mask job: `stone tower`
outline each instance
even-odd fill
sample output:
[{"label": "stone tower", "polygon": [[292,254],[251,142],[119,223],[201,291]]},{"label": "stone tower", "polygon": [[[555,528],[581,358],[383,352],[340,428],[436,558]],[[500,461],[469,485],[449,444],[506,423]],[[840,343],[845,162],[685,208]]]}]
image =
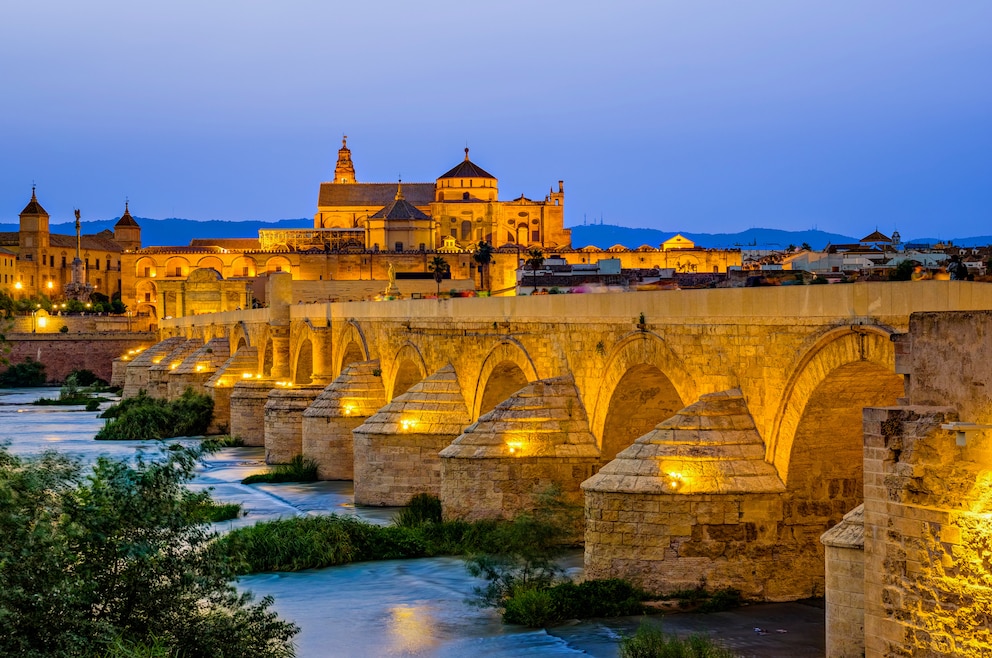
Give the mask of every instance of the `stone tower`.
[{"label": "stone tower", "polygon": [[342,138],[342,147],[338,152],[338,158],[335,169],[334,182],[339,183],[356,183],[355,171],[351,157],[351,153],[347,146],[347,135]]},{"label": "stone tower", "polygon": [[141,231],[140,227],[129,212],[128,202],[126,201],[124,213],[114,226],[114,239],[121,247],[125,251],[135,251],[141,248]]},{"label": "stone tower", "polygon": [[49,215],[37,200],[34,186],[32,189],[32,198],[20,214],[19,233],[19,245],[22,258],[37,262],[40,251],[49,247],[50,236],[49,227]]}]

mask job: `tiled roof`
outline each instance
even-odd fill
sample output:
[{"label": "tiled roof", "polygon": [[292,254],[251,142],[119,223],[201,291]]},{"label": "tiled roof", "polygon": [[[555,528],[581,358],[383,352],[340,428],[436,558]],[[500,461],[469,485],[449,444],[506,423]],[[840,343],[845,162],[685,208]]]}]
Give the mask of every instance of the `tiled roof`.
[{"label": "tiled roof", "polygon": [[15,231],[16,232],[0,232],[0,245],[13,246],[19,245],[19,233]]},{"label": "tiled roof", "polygon": [[450,170],[439,177],[439,179],[458,178],[484,178],[495,179],[495,177],[473,163],[468,158],[468,151],[466,148],[466,159]]},{"label": "tiled roof", "polygon": [[33,188],[31,200],[19,214],[40,215],[48,215],[47,211],[41,206],[36,197],[34,189]]},{"label": "tiled roof", "polygon": [[260,242],[258,238],[195,238],[190,241],[190,247],[217,247],[230,250],[260,250]]},{"label": "tiled roof", "polygon": [[370,217],[373,218],[391,220],[414,220],[419,219],[423,220],[430,219],[427,215],[418,209],[404,198],[396,198],[389,204]]},{"label": "tiled roof", "polygon": [[126,226],[139,226],[130,213],[128,208],[128,204],[126,203],[125,211],[121,218],[116,222],[115,227]]},{"label": "tiled roof", "polygon": [[[320,185],[318,207],[347,206],[373,208],[381,208],[393,201],[396,191],[396,183],[352,183],[348,184],[325,182]],[[427,206],[433,202],[435,194],[435,183],[403,183],[403,189],[404,195],[409,202],[416,206]]]},{"label": "tiled roof", "polygon": [[[122,252],[121,246],[112,239],[112,233],[105,231],[99,234],[93,235],[81,235],[81,248],[84,250],[95,250],[113,252]],[[58,248],[75,249],[76,243],[76,237],[72,235],[50,234],[49,243],[52,248]]]},{"label": "tiled roof", "polygon": [[861,243],[881,242],[890,243],[893,241],[888,237],[876,230],[871,234],[861,239]]}]

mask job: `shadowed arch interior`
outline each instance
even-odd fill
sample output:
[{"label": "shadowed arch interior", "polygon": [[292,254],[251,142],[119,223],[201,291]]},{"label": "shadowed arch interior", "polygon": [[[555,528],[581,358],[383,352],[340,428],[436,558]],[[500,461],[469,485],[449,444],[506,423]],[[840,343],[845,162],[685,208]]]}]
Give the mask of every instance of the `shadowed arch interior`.
[{"label": "shadowed arch interior", "polygon": [[403,359],[398,366],[394,380],[392,391],[392,399],[406,392],[413,386],[422,380],[424,376],[417,363],[410,359]]},{"label": "shadowed arch interior", "polygon": [[361,347],[357,342],[351,341],[347,346],[342,357],[340,371],[344,371],[345,368],[354,363],[362,362],[366,360],[365,356]]},{"label": "shadowed arch interior", "polygon": [[311,340],[308,338],[302,342],[298,354],[294,381],[296,385],[307,385],[311,383],[313,368],[313,350]]},{"label": "shadowed arch interior", "polygon": [[612,460],[617,453],[632,445],[636,439],[652,430],[657,424],[670,417],[685,406],[669,378],[656,366],[649,364],[638,364],[628,370],[619,381],[610,399],[604,426],[601,450],[604,460]]},{"label": "shadowed arch interior", "polygon": [[235,353],[241,350],[242,348],[247,347],[247,342],[246,338],[242,335],[238,340],[236,348]]},{"label": "shadowed arch interior", "polygon": [[861,503],[863,499],[863,407],[894,405],[903,394],[903,377],[872,361],[857,361],[840,366],[831,371],[814,390],[802,413],[793,442],[786,485],[791,504],[786,506],[786,522],[792,525],[807,525],[815,537],[840,521],[843,515]]},{"label": "shadowed arch interior", "polygon": [[262,373],[263,377],[270,378],[273,364],[273,344],[272,340],[268,340],[265,344],[262,363]]},{"label": "shadowed arch interior", "polygon": [[515,363],[511,361],[504,361],[496,365],[490,374],[485,387],[479,411],[480,416],[491,411],[501,402],[505,400],[528,384],[528,380],[522,369]]}]

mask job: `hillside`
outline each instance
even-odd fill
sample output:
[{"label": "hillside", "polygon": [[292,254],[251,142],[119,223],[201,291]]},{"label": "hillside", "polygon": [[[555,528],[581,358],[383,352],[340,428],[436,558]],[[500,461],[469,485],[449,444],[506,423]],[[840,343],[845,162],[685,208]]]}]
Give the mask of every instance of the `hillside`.
[{"label": "hillside", "polygon": [[[849,236],[817,230],[789,231],[774,229],[751,228],[737,233],[704,233],[637,228],[600,224],[571,226],[573,247],[594,246],[605,249],[617,244],[632,248],[646,245],[657,247],[665,240],[679,232],[702,248],[786,249],[790,244],[799,246],[807,242],[813,249],[821,249],[830,244],[858,242],[859,237]],[[193,238],[221,238],[256,237],[259,229],[310,228],[313,220],[307,218],[278,220],[269,222],[255,220],[235,221],[198,221],[175,218],[163,219],[135,218],[142,229],[142,242],[144,246],[175,246],[188,245]],[[83,222],[83,233],[97,233],[106,229],[112,230],[118,218]],[[954,244],[961,246],[980,246],[992,244],[992,235],[950,239]],[[74,225],[70,223],[51,224],[52,233],[74,234]],[[909,238],[905,242],[934,244],[938,242],[938,238]],[[17,224],[0,224],[0,231],[17,231]]]}]

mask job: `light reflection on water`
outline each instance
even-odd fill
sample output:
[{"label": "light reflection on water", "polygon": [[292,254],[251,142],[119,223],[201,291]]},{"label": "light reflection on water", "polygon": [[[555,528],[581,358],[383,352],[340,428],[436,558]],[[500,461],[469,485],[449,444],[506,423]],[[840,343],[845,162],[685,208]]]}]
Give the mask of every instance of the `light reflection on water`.
[{"label": "light reflection on water", "polygon": [[[256,597],[275,596],[275,610],[303,628],[296,641],[301,658],[332,658],[336,656],[417,656],[451,658],[466,656],[494,658],[585,655],[616,658],[619,634],[633,634],[638,619],[593,620],[557,627],[550,632],[503,625],[494,611],[478,609],[467,602],[479,581],[469,576],[462,561],[451,557],[362,563],[295,573],[258,574],[241,579],[239,586],[254,592]],[[216,500],[241,503],[249,516],[218,525],[219,531],[286,516],[335,513],[355,515],[375,523],[389,523],[396,509],[355,507],[351,482],[241,485],[241,478],[266,469],[263,448],[226,448],[207,457],[191,487],[211,489]],[[0,441],[8,442],[10,451],[20,455],[36,454],[54,448],[92,462],[101,454],[131,460],[139,450],[155,453],[162,447],[154,442],[96,442],[92,438],[104,422],[96,414],[78,408],[25,406],[40,397],[58,397],[58,388],[0,390]],[[664,619],[665,630],[690,632],[709,631],[729,642],[741,655],[770,656],[823,656],[823,611],[810,612],[795,604],[748,607],[745,612],[714,615],[681,615]],[[792,635],[770,635],[754,650],[753,625],[789,627]],[[581,573],[581,551],[574,552],[564,563],[571,576]]]}]

